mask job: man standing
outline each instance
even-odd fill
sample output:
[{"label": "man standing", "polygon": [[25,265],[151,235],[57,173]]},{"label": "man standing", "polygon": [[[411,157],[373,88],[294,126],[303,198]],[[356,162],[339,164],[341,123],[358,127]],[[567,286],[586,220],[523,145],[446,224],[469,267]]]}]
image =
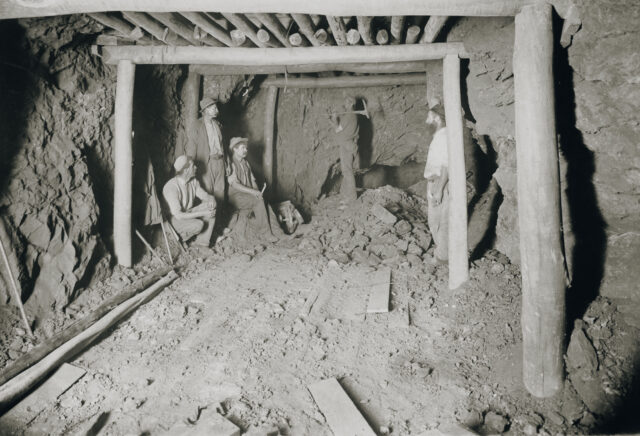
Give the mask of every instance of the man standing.
[{"label": "man standing", "polygon": [[203,169],[201,180],[204,188],[208,193],[213,194],[219,203],[224,202],[225,196],[225,167],[223,145],[220,124],[217,119],[219,113],[216,101],[206,96],[200,102],[202,117],[196,121],[189,135],[189,141],[186,152],[188,156],[192,157],[199,167]]},{"label": "man standing", "polygon": [[357,196],[354,169],[354,164],[357,151],[357,144],[359,137],[359,130],[357,114],[353,112],[356,101],[354,97],[349,96],[344,99],[344,113],[339,114],[336,118],[336,114],[331,114],[330,119],[335,128],[336,135],[336,139],[340,148],[340,157],[341,169],[343,178],[340,191],[344,203],[355,200]]},{"label": "man standing", "polygon": [[[163,196],[171,212],[171,223],[184,241],[188,241],[194,236],[198,235],[193,244],[209,247],[212,233],[215,224],[216,202],[215,197],[205,192],[195,177],[196,169],[193,160],[185,155],[180,155],[173,164],[177,175],[168,181],[163,188]],[[196,197],[201,200],[200,205],[194,206]]]}]

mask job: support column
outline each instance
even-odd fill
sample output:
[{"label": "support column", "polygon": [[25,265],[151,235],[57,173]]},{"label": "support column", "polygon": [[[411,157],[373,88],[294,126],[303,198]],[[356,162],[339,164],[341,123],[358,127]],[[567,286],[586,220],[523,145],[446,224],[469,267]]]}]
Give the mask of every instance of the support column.
[{"label": "support column", "polygon": [[114,159],[114,250],[117,261],[121,266],[132,267],[132,128],[132,110],[135,69],[135,64],[127,60],[118,61],[115,107],[115,136]]},{"label": "support column", "polygon": [[443,60],[443,89],[448,147],[449,195],[449,230],[448,247],[449,269],[449,289],[456,289],[466,282],[469,276],[467,237],[467,211],[466,174],[464,158],[463,127],[460,84],[460,58],[456,55],[446,55]]},{"label": "support column", "polygon": [[274,86],[270,86],[267,91],[267,95],[265,113],[264,142],[265,145],[263,157],[263,166],[264,176],[272,195],[275,195],[275,180],[273,168],[274,155],[273,151],[274,145],[274,137],[275,123],[276,107],[278,91],[278,87]]},{"label": "support column", "polygon": [[550,397],[563,388],[563,358],[565,327],[565,292],[561,224],[559,175],[554,106],[552,7],[543,3],[524,7],[515,19],[515,38],[513,64],[514,76],[519,230],[522,278],[523,379],[525,387],[533,395],[539,397]]},{"label": "support column", "polygon": [[194,72],[190,70],[184,85],[183,97],[185,108],[185,122],[187,129],[191,130],[193,125],[198,118],[199,101],[201,82],[201,74]]}]

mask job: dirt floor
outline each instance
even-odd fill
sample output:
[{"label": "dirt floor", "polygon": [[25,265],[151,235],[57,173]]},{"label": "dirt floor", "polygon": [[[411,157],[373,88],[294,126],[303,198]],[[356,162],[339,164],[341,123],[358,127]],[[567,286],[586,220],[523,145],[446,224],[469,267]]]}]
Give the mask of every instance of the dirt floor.
[{"label": "dirt floor", "polygon": [[[246,431],[277,429],[284,435],[329,435],[333,434],[306,387],[322,379],[336,377],[377,434],[410,435],[457,422],[484,434],[575,434],[585,427],[569,425],[561,413],[563,398],[540,400],[529,396],[521,381],[520,272],[504,255],[492,250],[472,262],[469,284],[456,292],[447,289],[447,266],[435,265],[422,200],[390,186],[368,191],[345,209],[334,196],[323,199],[315,208],[312,220],[291,237],[273,244],[245,244],[239,247],[233,234],[210,251],[193,251],[179,260],[187,265],[180,270],[181,277],[69,363],[88,372],[18,434],[118,435],[129,434],[175,434],[217,411]],[[52,330],[83,316],[127,283],[160,265],[146,256],[135,271],[116,270],[111,279],[95,289],[88,290],[59,318],[49,323]],[[375,270],[391,268],[390,313],[365,313]],[[8,353],[0,353],[8,363],[32,347],[16,321],[2,338]],[[369,212],[375,203],[383,204],[400,219],[394,224],[385,224]]]}]

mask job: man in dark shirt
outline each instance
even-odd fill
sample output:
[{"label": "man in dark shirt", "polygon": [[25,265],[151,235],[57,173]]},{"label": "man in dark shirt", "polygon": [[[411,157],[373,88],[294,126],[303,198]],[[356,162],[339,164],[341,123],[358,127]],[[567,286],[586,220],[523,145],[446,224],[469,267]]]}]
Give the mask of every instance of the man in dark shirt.
[{"label": "man in dark shirt", "polygon": [[354,162],[357,152],[357,144],[359,137],[359,129],[357,115],[353,112],[356,101],[354,97],[345,97],[344,104],[344,113],[338,115],[332,114],[330,118],[335,128],[336,136],[336,140],[340,148],[340,157],[341,169],[343,177],[340,192],[344,202],[352,201],[357,198],[354,169],[353,171]]}]

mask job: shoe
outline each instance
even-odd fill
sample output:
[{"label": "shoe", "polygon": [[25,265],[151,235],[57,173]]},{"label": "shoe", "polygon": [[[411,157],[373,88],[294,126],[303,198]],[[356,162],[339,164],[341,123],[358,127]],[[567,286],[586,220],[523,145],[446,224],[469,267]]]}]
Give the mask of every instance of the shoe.
[{"label": "shoe", "polygon": [[196,240],[192,242],[191,245],[198,247],[210,248],[210,245],[211,244]]}]

